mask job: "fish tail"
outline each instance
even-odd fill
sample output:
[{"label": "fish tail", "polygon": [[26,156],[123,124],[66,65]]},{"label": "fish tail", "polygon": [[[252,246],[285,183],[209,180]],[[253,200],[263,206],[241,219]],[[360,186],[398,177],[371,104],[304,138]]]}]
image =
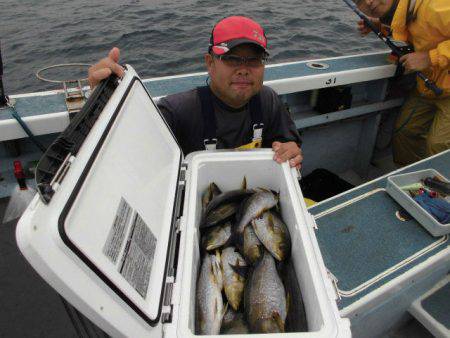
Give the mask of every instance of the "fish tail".
[{"label": "fish tail", "polygon": [[285,324],[278,311],[274,311],[272,314],[272,317],[277,325],[280,331],[281,332],[285,332]]}]

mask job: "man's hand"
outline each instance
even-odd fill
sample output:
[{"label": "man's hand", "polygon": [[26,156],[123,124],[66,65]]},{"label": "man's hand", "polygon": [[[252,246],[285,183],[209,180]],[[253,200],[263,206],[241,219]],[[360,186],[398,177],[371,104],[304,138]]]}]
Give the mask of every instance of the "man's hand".
[{"label": "man's hand", "polygon": [[[359,20],[357,24],[358,27],[357,28],[361,36],[365,36],[371,32],[371,29],[366,25],[365,24],[364,20]],[[379,29],[381,29],[381,24],[379,19],[369,17],[370,22],[376,27]]]},{"label": "man's hand", "polygon": [[272,149],[275,153],[274,158],[273,158],[276,162],[281,164],[282,162],[289,161],[290,166],[299,169],[301,165],[303,159],[302,152],[297,143],[291,141],[286,143],[276,142],[272,142]]},{"label": "man's hand", "polygon": [[431,65],[431,61],[428,52],[424,51],[425,52],[415,52],[404,55],[399,59],[399,61],[404,67],[407,72],[416,71],[421,71],[426,69],[430,67]]},{"label": "man's hand", "polygon": [[88,79],[91,89],[98,85],[99,82],[114,73],[118,76],[122,77],[124,73],[123,67],[118,64],[120,56],[120,52],[119,48],[115,47],[110,50],[108,57],[102,59],[96,64],[90,67],[88,73]]}]

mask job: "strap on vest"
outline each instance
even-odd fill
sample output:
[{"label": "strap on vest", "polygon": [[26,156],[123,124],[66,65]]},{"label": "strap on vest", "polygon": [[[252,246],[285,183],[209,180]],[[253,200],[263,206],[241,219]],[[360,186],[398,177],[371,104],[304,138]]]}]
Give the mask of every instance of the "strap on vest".
[{"label": "strap on vest", "polygon": [[263,125],[261,98],[259,92],[258,94],[252,97],[249,103],[249,108],[251,116],[253,129],[253,135],[252,142],[256,141],[260,141],[262,142],[264,123]]},{"label": "strap on vest", "polygon": [[[208,85],[196,88],[201,102],[202,115],[204,122],[204,140],[203,142],[206,150],[215,150],[217,145],[216,128],[217,128],[213,102],[212,93]],[[249,105],[249,109],[252,121],[253,135],[252,141],[262,141],[263,127],[261,98],[259,93],[251,98]]]},{"label": "strap on vest", "polygon": [[206,150],[215,150],[217,145],[216,130],[216,122],[213,104],[212,99],[212,94],[209,86],[197,87],[198,94],[201,102],[201,107],[204,124],[204,140],[203,142]]}]

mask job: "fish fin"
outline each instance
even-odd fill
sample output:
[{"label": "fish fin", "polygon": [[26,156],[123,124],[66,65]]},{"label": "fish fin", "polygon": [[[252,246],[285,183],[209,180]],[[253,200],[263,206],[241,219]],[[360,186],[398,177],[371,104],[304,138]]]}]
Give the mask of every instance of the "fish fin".
[{"label": "fish fin", "polygon": [[257,245],[257,248],[259,252],[259,256],[254,260],[253,265],[253,266],[257,266],[263,260],[265,252],[263,245]]},{"label": "fish fin", "polygon": [[209,184],[208,187],[208,196],[210,202],[213,196],[213,187],[214,183],[213,182]]},{"label": "fish fin", "polygon": [[221,255],[219,250],[216,250],[215,252],[215,256],[218,262],[222,261],[221,260]]},{"label": "fish fin", "polygon": [[247,188],[247,180],[245,175],[244,174],[243,180],[241,184],[241,189],[246,190]]},{"label": "fish fin", "polygon": [[223,308],[222,314],[221,316],[221,320],[222,320],[226,313],[227,313],[229,305],[228,301]]},{"label": "fish fin", "polygon": [[216,245],[215,245],[211,243],[207,244],[206,243],[204,247],[206,251],[211,251],[215,249],[216,249]]},{"label": "fish fin", "polygon": [[235,273],[242,277],[246,279],[248,275],[248,267],[245,265],[240,265],[238,259],[236,259],[236,264],[234,265],[228,263],[229,265]]},{"label": "fish fin", "polygon": [[275,232],[275,228],[274,223],[273,216],[269,211],[268,216],[268,223],[269,227],[272,232]]},{"label": "fish fin", "polygon": [[221,189],[213,182],[210,185],[211,189],[210,187],[211,194],[211,198],[222,193]]},{"label": "fish fin", "polygon": [[213,241],[211,240],[212,234],[214,229],[208,229],[208,230],[203,236],[202,234],[201,242],[203,249],[207,251],[208,251],[215,249],[210,247],[213,246]]},{"label": "fish fin", "polygon": [[279,199],[280,191],[280,189],[277,193],[275,190],[270,189],[270,192],[278,199]]},{"label": "fish fin", "polygon": [[285,324],[282,319],[278,311],[273,311],[272,316],[272,317],[275,321],[281,333],[285,331],[284,325],[285,327]]}]

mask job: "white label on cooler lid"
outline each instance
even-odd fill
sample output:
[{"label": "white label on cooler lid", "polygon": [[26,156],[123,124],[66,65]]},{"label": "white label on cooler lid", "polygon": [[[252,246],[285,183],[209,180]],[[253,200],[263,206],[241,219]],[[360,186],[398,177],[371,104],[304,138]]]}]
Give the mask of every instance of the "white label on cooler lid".
[{"label": "white label on cooler lid", "polygon": [[119,205],[117,209],[113,224],[109,232],[108,237],[103,248],[103,253],[115,264],[119,256],[120,250],[122,247],[130,220],[132,215],[133,210],[123,197],[121,199]]},{"label": "white label on cooler lid", "polygon": [[156,248],[157,240],[151,230],[140,216],[138,213],[136,213],[128,238],[124,251],[119,269],[120,273],[145,300],[146,296]]}]

